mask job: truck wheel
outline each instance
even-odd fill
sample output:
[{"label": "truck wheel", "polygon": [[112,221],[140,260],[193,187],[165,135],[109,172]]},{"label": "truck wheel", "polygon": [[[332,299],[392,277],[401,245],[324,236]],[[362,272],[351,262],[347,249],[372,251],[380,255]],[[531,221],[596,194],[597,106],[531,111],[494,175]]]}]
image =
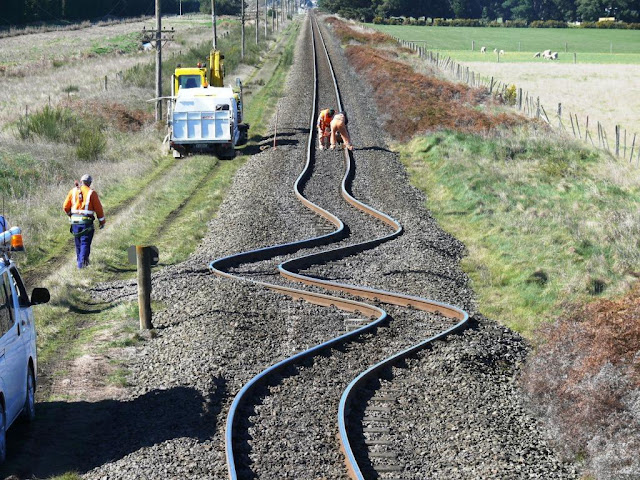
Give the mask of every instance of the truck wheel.
[{"label": "truck wheel", "polygon": [[35,418],[35,380],[32,368],[28,367],[27,385],[25,403],[23,409],[23,417],[28,423],[32,422]]},{"label": "truck wheel", "polygon": [[236,154],[235,148],[232,146],[228,147],[220,147],[217,152],[218,157],[221,159],[229,160],[235,158]]},{"label": "truck wheel", "polygon": [[0,463],[4,462],[6,458],[6,452],[7,448],[6,441],[6,413],[4,407],[0,405]]}]

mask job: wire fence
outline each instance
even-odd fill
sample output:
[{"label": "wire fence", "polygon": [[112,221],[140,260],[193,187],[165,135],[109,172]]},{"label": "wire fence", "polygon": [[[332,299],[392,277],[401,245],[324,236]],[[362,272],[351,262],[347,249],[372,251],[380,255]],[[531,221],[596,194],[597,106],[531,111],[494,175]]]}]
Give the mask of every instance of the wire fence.
[{"label": "wire fence", "polygon": [[[636,147],[637,134],[629,132],[619,125],[615,125],[614,137],[610,139],[603,125],[599,121],[593,122],[587,114],[585,121],[581,123],[577,114],[569,112],[563,112],[562,103],[558,103],[557,109],[548,112],[540,102],[540,98],[514,85],[500,81],[491,76],[482,75],[455,61],[450,57],[428,49],[425,41],[408,41],[392,36],[403,47],[413,50],[417,55],[449,76],[474,88],[487,88],[490,95],[500,98],[528,117],[540,120],[561,131],[619,158],[640,164],[640,138]],[[497,59],[500,60],[500,52],[497,52]]]}]

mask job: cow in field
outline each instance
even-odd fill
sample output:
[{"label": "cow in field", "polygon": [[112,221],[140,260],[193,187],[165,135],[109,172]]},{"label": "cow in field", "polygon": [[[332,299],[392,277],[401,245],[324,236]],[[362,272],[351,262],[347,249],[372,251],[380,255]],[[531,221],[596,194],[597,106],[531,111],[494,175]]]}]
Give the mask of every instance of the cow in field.
[{"label": "cow in field", "polygon": [[481,53],[485,54],[486,52],[486,47],[484,46],[482,46],[480,50]]},{"label": "cow in field", "polygon": [[536,52],[533,57],[534,58],[539,58],[541,56],[541,52]]}]

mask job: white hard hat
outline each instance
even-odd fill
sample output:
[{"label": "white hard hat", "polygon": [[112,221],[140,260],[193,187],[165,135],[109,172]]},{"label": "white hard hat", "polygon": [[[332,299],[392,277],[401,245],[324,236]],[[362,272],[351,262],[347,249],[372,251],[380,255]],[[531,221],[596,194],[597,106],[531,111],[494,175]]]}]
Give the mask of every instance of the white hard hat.
[{"label": "white hard hat", "polygon": [[85,174],[81,177],[81,181],[89,185],[92,183],[92,178],[89,174]]}]

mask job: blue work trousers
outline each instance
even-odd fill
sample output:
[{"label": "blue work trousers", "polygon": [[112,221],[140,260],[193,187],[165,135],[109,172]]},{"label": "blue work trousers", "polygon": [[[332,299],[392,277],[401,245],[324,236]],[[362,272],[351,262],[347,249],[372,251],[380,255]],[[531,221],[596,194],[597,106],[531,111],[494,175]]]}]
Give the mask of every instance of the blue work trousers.
[{"label": "blue work trousers", "polygon": [[91,243],[93,238],[94,232],[93,226],[90,224],[71,224],[71,232],[74,234],[78,268],[83,268],[89,265],[89,259]]}]

